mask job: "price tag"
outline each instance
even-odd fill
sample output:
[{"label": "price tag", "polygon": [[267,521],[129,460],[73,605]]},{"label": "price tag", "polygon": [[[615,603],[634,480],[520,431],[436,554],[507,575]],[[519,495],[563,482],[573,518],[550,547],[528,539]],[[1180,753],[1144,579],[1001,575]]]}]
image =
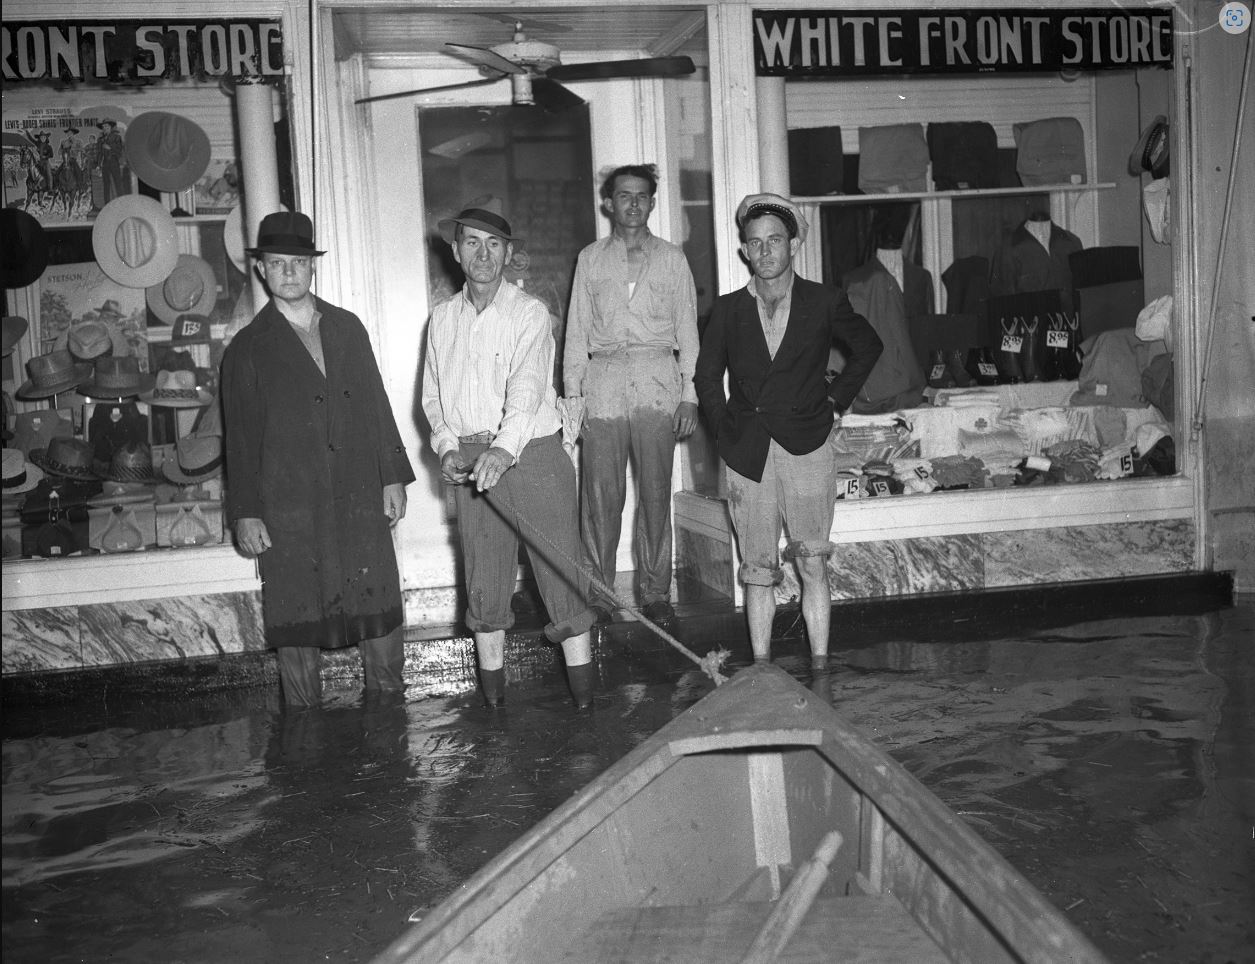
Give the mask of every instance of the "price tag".
[{"label": "price tag", "polygon": [[846,499],[857,499],[860,495],[860,486],[858,478],[848,478],[843,480],[841,493],[839,497]]},{"label": "price tag", "polygon": [[1119,465],[1120,475],[1125,476],[1132,475],[1133,471],[1133,458],[1131,454],[1125,454],[1120,457]]},{"label": "price tag", "polygon": [[1095,396],[1104,397],[1108,394],[1108,385],[1105,383],[1097,383],[1095,386]]},{"label": "price tag", "polygon": [[987,377],[997,377],[998,373],[996,365],[988,362],[980,362],[978,365],[978,370],[981,375]]},{"label": "price tag", "polygon": [[921,465],[915,467],[913,471],[915,475],[919,480],[924,481],[930,480],[932,477],[930,469],[927,466]]},{"label": "price tag", "polygon": [[1066,349],[1068,346],[1068,332],[1060,330],[1048,330],[1046,344],[1047,348],[1053,348]]},{"label": "price tag", "polygon": [[1022,349],[1022,337],[1013,335],[1004,335],[1001,342],[1001,350],[1010,353],[1020,353]]},{"label": "price tag", "polygon": [[890,490],[887,482],[882,479],[873,479],[870,484],[870,488],[872,496],[885,496],[890,494]]},{"label": "price tag", "polygon": [[937,380],[941,379],[945,371],[945,366],[942,364],[932,366],[929,376],[930,380]]}]

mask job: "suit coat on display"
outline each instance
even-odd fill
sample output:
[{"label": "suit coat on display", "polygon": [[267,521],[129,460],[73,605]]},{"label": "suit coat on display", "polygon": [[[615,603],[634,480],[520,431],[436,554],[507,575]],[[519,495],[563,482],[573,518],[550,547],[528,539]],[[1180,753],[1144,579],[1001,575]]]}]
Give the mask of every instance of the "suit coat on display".
[{"label": "suit coat on display", "polygon": [[[874,366],[882,350],[881,341],[867,321],[853,310],[844,291],[796,277],[793,284],[789,319],[776,355],[772,359],[760,319],[757,302],[745,287],[717,298],[701,345],[694,380],[699,399],[716,438],[719,455],[731,469],[756,481],[761,481],[772,438],[793,455],[807,454],[825,443],[834,421],[834,407],[841,412],[848,408]],[[825,380],[830,346],[836,341],[847,358],[846,365],[830,384]],[[730,395],[724,398],[724,370],[729,376]]]},{"label": "suit coat on display", "polygon": [[1084,245],[1076,235],[1051,223],[1048,250],[1021,224],[1009,234],[997,252],[991,265],[990,286],[992,295],[1006,295],[1047,290],[1058,290],[1064,311],[1072,311],[1073,284],[1069,259],[1072,254],[1081,250]]},{"label": "suit coat on display", "polygon": [[867,319],[883,342],[884,350],[853,403],[853,411],[862,414],[874,414],[919,405],[926,380],[911,341],[909,322],[910,317],[931,313],[933,298],[932,278],[928,271],[908,260],[903,260],[903,288],[899,286],[893,274],[874,256],[869,261],[847,273],[842,280],[853,308]]},{"label": "suit coat on display", "polygon": [[231,524],[242,518],[262,518],[274,545],[260,556],[267,641],[270,646],[340,647],[385,635],[401,624],[403,617],[395,550],[383,506],[383,486],[416,478],[399,435],[366,330],[356,315],[316,299],[321,340],[327,371],[325,376],[272,300],[233,338],[224,355],[222,389],[226,434],[226,511]]}]

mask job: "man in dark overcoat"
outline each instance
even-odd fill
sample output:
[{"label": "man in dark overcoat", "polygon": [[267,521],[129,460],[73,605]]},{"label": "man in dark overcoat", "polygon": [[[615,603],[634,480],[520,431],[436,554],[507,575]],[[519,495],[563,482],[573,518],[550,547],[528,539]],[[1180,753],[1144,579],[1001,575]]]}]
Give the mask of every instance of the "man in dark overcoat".
[{"label": "man in dark overcoat", "polygon": [[311,291],[317,255],[310,218],[300,213],[281,212],[264,217],[252,255],[257,259],[272,300],[230,342],[223,359],[222,382],[226,453],[226,511],[241,550],[260,559],[267,643],[277,649],[284,700],[290,705],[314,705],[321,699],[320,649],[359,644],[367,691],[401,691],[403,610],[391,528],[405,515],[405,485],[415,478],[395,422],[366,330],[357,316],[315,297]]}]

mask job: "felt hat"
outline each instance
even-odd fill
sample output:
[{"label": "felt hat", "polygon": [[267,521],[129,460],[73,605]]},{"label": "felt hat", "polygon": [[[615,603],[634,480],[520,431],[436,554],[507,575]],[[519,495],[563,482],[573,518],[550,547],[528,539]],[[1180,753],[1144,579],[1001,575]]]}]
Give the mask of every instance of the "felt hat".
[{"label": "felt hat", "polygon": [[81,361],[90,361],[111,351],[114,347],[114,340],[108,326],[98,321],[87,321],[68,329],[65,346],[72,356]]},{"label": "felt hat", "polygon": [[512,243],[517,247],[523,245],[523,239],[513,235],[510,223],[503,215],[502,201],[491,194],[473,200],[455,216],[441,219],[437,226],[443,239],[450,244],[454,243],[456,227],[459,224],[486,232]]},{"label": "felt hat", "polygon": [[125,136],[127,158],[132,169],[143,182],[161,191],[178,192],[193,186],[205,172],[209,164],[211,151],[209,137],[200,126],[184,116],[160,111],[151,111],[139,115],[129,124]]},{"label": "felt hat", "polygon": [[142,483],[159,481],[153,467],[151,448],[147,443],[130,441],[121,445],[115,450],[109,463],[93,462],[93,470],[97,477],[115,482],[134,483]]},{"label": "felt hat", "polygon": [[2,354],[6,356],[11,353],[28,329],[29,325],[27,320],[19,316],[4,316],[3,321],[3,329]]},{"label": "felt hat", "polygon": [[170,344],[175,345],[210,344],[212,340],[212,322],[208,316],[192,313],[179,315],[171,329]]},{"label": "felt hat", "polygon": [[81,394],[94,398],[112,399],[134,397],[151,390],[155,384],[154,375],[140,371],[138,359],[133,356],[115,357],[103,356],[95,360],[93,372],[90,379],[79,384],[79,390]]},{"label": "felt hat", "polygon": [[172,324],[183,314],[207,315],[213,308],[217,300],[218,286],[212,266],[200,257],[186,254],[179,254],[174,268],[164,280],[147,288],[145,295],[148,308],[163,323]]},{"label": "felt hat", "polygon": [[258,231],[256,246],[246,249],[248,254],[256,257],[268,253],[297,256],[303,255],[318,256],[326,252],[315,249],[313,224],[308,216],[300,212],[281,211],[268,214],[262,219]]},{"label": "felt hat", "polygon": [[799,208],[790,200],[779,195],[770,193],[761,193],[747,196],[741,201],[736,213],[736,221],[738,228],[743,230],[746,222],[750,218],[764,214],[772,214],[794,227],[797,240],[804,242],[810,226]]},{"label": "felt hat", "polygon": [[203,388],[197,387],[195,371],[182,370],[161,370],[156,373],[154,386],[150,391],[139,394],[139,400],[154,406],[173,408],[197,408],[210,404],[214,396]]},{"label": "felt hat", "polygon": [[1138,141],[1129,158],[1128,169],[1130,174],[1135,177],[1147,171],[1156,180],[1170,175],[1170,163],[1169,125],[1165,115],[1158,115],[1141,133]]},{"label": "felt hat", "polygon": [[67,350],[59,349],[49,353],[31,358],[26,364],[30,378],[17,389],[16,396],[23,399],[42,399],[73,389],[91,375],[92,368],[90,363],[76,361]]},{"label": "felt hat", "polygon": [[176,267],[179,255],[176,226],[172,216],[158,201],[144,195],[128,194],[115,198],[104,207],[96,218],[92,232],[93,252],[102,270],[113,281],[130,288],[146,288],[164,281]]},{"label": "felt hat", "polygon": [[27,212],[10,207],[0,208],[0,270],[4,287],[10,289],[26,287],[41,277],[49,262],[49,246],[47,237],[40,222]]},{"label": "felt hat", "polygon": [[4,496],[15,496],[32,490],[45,475],[41,469],[27,461],[20,449],[4,448],[2,475],[0,479],[0,489]]},{"label": "felt hat", "polygon": [[215,435],[193,435],[181,437],[175,444],[175,457],[166,459],[162,465],[162,472],[168,481],[181,485],[194,485],[219,476],[222,472],[223,462],[222,437]]},{"label": "felt hat", "polygon": [[31,461],[50,475],[66,478],[86,480],[95,480],[96,476],[92,470],[93,453],[91,444],[82,439],[76,438],[57,437],[50,440],[47,447],[33,450],[29,457]]}]

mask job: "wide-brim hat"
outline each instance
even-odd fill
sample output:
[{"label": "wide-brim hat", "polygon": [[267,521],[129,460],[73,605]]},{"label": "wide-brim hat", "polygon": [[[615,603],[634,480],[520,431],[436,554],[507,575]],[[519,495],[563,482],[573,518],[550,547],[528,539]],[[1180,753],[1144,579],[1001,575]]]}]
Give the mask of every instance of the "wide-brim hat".
[{"label": "wide-brim hat", "polygon": [[126,153],[130,166],[141,181],[161,191],[178,192],[193,186],[207,170],[211,156],[210,139],[201,127],[186,117],[161,111],[150,111],[140,115],[130,122],[125,134]]},{"label": "wide-brim hat", "polygon": [[6,356],[11,353],[29,328],[27,319],[17,316],[4,316],[3,321],[3,327],[2,354]]},{"label": "wide-brim hat", "polygon": [[91,444],[82,439],[57,437],[50,440],[48,447],[33,449],[29,456],[30,461],[50,475],[66,478],[84,480],[96,480],[96,476],[92,469],[93,453]]},{"label": "wide-brim hat", "polygon": [[783,220],[787,225],[790,221],[794,225],[796,237],[804,242],[810,227],[800,209],[789,199],[773,193],[760,193],[747,196],[741,201],[736,213],[736,221],[738,228],[743,230],[746,221],[753,217],[765,214],[771,214]]},{"label": "wide-brim hat", "polygon": [[110,279],[127,287],[146,288],[164,281],[176,267],[179,256],[176,224],[170,212],[157,201],[144,195],[127,194],[110,201],[97,216],[92,231],[93,252],[100,267]]},{"label": "wide-brim hat", "polygon": [[98,321],[85,321],[66,330],[64,344],[57,346],[66,348],[74,358],[80,361],[91,361],[114,350],[115,344],[115,335],[108,325]]},{"label": "wide-brim hat", "polygon": [[126,442],[115,450],[108,464],[97,461],[93,461],[93,471],[98,478],[114,482],[133,483],[146,483],[160,481],[153,468],[151,448],[147,443],[137,442]]},{"label": "wide-brim hat", "polygon": [[1137,176],[1145,172],[1149,172],[1154,180],[1170,175],[1170,163],[1169,125],[1166,116],[1158,115],[1142,132],[1136,145],[1129,157],[1128,170],[1131,175]]},{"label": "wide-brim hat", "polygon": [[182,314],[208,315],[216,304],[218,292],[218,285],[212,266],[202,258],[193,255],[179,254],[174,269],[164,280],[147,288],[145,294],[148,309],[161,321],[172,326]]},{"label": "wide-brim hat", "polygon": [[223,464],[222,438],[215,435],[189,435],[177,440],[175,447],[175,457],[164,459],[161,469],[166,479],[180,485],[195,485],[221,475]]},{"label": "wide-brim hat", "polygon": [[155,384],[155,377],[151,374],[140,371],[138,358],[131,356],[115,357],[106,356],[96,359],[90,378],[80,383],[78,387],[80,393],[93,398],[113,399],[133,397],[151,391]]},{"label": "wide-brim hat", "polygon": [[156,373],[154,386],[151,391],[140,394],[139,400],[154,406],[173,408],[197,408],[206,406],[213,401],[213,395],[203,388],[197,385],[195,371],[179,370],[161,370]]},{"label": "wide-brim hat", "polygon": [[0,208],[0,271],[5,289],[25,288],[41,277],[49,263],[49,246],[47,237],[40,222],[25,211],[10,207]]},{"label": "wide-brim hat", "polygon": [[19,495],[34,489],[45,475],[42,470],[28,461],[19,449],[4,448],[3,453],[3,475],[0,481],[0,492],[6,497]]},{"label": "wide-brim hat", "polygon": [[524,239],[514,235],[510,224],[503,214],[502,202],[494,196],[488,195],[473,200],[456,215],[442,219],[438,222],[437,226],[443,239],[450,244],[454,243],[457,225],[459,224],[492,234],[519,247],[524,243]]},{"label": "wide-brim hat", "polygon": [[105,480],[100,494],[88,498],[88,504],[94,506],[106,506],[155,502],[156,492],[154,486],[150,483],[134,482],[125,482]]},{"label": "wide-brim hat", "polygon": [[281,211],[267,214],[259,225],[256,244],[245,252],[255,257],[268,253],[295,256],[320,256],[326,252],[315,248],[313,224],[309,217],[301,212]]},{"label": "wide-brim hat", "polygon": [[18,398],[29,400],[47,398],[73,389],[92,374],[91,363],[77,361],[63,348],[32,358],[26,363],[30,378],[21,384],[15,393]]}]

